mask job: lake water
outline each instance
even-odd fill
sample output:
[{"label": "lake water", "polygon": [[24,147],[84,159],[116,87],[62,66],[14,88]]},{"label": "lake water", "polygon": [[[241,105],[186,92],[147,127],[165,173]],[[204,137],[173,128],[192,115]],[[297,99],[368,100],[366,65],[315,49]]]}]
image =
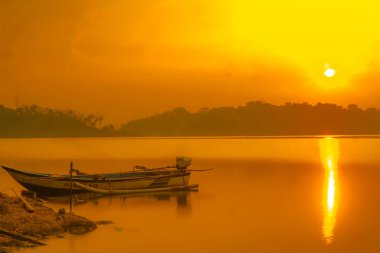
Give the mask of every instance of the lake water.
[{"label": "lake water", "polygon": [[[74,161],[74,167],[86,172],[111,172],[131,169],[134,165],[157,166],[174,164],[176,155],[185,155],[193,158],[192,169],[215,168],[206,172],[193,172],[189,182],[200,184],[199,191],[156,195],[118,196],[100,198],[76,205],[73,212],[93,220],[112,220],[114,224],[101,226],[93,232],[78,236],[66,235],[64,239],[52,238],[47,240],[48,246],[21,250],[21,253],[54,253],[155,252],[173,253],[178,252],[261,252],[380,252],[379,236],[380,232],[380,138],[316,138],[244,139],[224,138],[198,139],[97,138],[89,139],[0,139],[0,164],[20,169],[56,173],[68,173],[70,160]],[[10,188],[22,189],[3,170],[0,174],[0,190],[11,194]],[[49,202],[48,205],[56,209],[69,206],[66,202]]]}]

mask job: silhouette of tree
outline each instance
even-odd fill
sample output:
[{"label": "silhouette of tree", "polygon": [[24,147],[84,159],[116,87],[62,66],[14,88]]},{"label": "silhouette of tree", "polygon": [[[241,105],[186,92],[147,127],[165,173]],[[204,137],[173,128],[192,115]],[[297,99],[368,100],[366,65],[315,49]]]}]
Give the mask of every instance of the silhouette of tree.
[{"label": "silhouette of tree", "polygon": [[380,111],[374,108],[369,108],[365,111],[353,103],[346,108],[334,104],[324,103],[318,103],[314,106],[307,103],[295,103],[289,102],[282,105],[273,105],[263,100],[248,102],[245,106],[234,107],[203,108],[195,113],[188,112],[183,108],[177,108],[171,111],[145,118],[129,122],[121,126],[119,130],[120,135],[147,136],[221,136],[234,135],[238,136],[251,135],[311,135],[334,134],[380,134]]},{"label": "silhouette of tree", "polygon": [[100,130],[101,123],[103,119],[101,116],[93,115],[87,115],[79,114],[71,110],[62,111],[49,108],[43,108],[36,105],[34,105],[20,107],[14,110],[0,105],[0,137],[72,137],[93,136],[108,135],[113,134],[113,128],[109,127]]},{"label": "silhouette of tree", "polygon": [[11,109],[0,105],[0,137],[75,137],[98,136],[252,136],[301,135],[321,135],[326,134],[335,135],[380,134],[380,111],[375,108],[362,109],[353,103],[345,108],[334,104],[320,103],[313,105],[306,103],[295,103],[289,102],[282,105],[273,105],[263,100],[248,102],[245,106],[233,107],[202,108],[198,112],[192,113],[181,107],[159,114],[144,118],[130,121],[117,129],[112,125],[102,126],[103,117],[95,114],[81,114],[71,110],[59,110],[48,108],[43,108],[35,105],[25,106],[15,109]]}]

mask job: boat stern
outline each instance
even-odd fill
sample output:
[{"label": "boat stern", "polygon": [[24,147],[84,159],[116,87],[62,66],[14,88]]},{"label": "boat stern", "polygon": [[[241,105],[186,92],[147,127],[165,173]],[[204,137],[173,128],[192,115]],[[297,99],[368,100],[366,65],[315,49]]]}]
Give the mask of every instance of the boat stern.
[{"label": "boat stern", "polygon": [[176,168],[179,170],[186,170],[189,165],[190,167],[192,160],[192,158],[183,156],[180,156],[176,157]]}]

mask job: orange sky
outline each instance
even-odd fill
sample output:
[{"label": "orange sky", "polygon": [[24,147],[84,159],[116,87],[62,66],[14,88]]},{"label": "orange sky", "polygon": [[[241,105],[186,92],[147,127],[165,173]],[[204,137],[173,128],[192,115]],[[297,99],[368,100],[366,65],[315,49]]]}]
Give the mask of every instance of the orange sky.
[{"label": "orange sky", "polygon": [[[364,107],[375,106],[380,108],[380,101],[377,96],[380,91],[380,17],[378,13],[380,3],[371,0],[353,1],[311,1],[297,0],[277,1],[273,0],[259,1],[195,0],[191,1],[159,0],[126,1],[116,0],[103,1],[97,0],[48,0],[21,1],[5,0],[0,2],[0,104],[14,107],[17,94],[21,104],[35,104],[63,109],[70,108],[83,112],[103,114],[107,122],[118,123],[181,106],[194,110],[207,106],[242,105],[248,101],[262,99],[276,104],[289,101],[328,102],[343,104],[356,103]],[[336,70],[336,76],[329,78],[323,76],[327,64]]]}]

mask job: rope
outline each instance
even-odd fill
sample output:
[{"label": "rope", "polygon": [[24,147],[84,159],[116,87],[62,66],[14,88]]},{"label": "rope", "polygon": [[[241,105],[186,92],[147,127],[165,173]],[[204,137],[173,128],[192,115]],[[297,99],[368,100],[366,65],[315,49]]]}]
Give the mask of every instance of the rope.
[{"label": "rope", "polygon": [[183,185],[185,185],[184,172],[181,171],[180,174],[182,178],[183,182]]},{"label": "rope", "polygon": [[112,189],[112,183],[110,179],[108,179],[110,188],[109,190],[111,191]]}]

